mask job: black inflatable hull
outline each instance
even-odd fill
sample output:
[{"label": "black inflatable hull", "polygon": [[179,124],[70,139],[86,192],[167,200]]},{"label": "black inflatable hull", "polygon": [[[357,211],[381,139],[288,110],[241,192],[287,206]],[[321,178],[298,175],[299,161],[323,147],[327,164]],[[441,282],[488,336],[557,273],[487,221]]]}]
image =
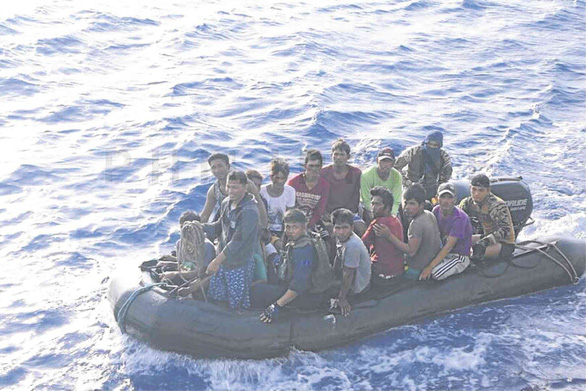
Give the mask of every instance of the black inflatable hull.
[{"label": "black inflatable hull", "polygon": [[[420,318],[480,303],[523,295],[573,283],[565,270],[541,253],[533,251],[516,256],[513,265],[506,262],[495,262],[488,268],[471,267],[462,274],[443,281],[407,282],[394,293],[387,296],[356,304],[349,317],[321,312],[283,314],[271,325],[260,323],[258,310],[239,313],[214,305],[189,299],[168,298],[163,290],[154,289],[138,296],[128,311],[125,323],[128,332],[157,348],[206,358],[264,358],[286,355],[292,348],[313,351],[336,347],[393,327],[410,323]],[[141,286],[141,277],[138,273],[132,276],[118,276],[111,281],[108,296],[115,314],[131,294]],[[547,240],[556,244],[572,263],[578,276],[582,276],[586,267],[586,247],[584,241],[569,239]],[[561,260],[556,251],[550,248],[546,251]]]}]

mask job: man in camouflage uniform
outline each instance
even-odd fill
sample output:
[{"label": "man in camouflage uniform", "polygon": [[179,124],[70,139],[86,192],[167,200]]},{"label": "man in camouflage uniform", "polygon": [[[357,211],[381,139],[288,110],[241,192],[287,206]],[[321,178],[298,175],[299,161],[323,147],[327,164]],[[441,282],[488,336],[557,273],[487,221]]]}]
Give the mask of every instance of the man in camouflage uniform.
[{"label": "man in camouflage uniform", "polygon": [[471,196],[462,200],[459,206],[470,218],[473,223],[474,233],[472,236],[473,252],[472,259],[495,258],[507,258],[511,256],[515,248],[515,232],[510,212],[506,204],[503,200],[491,193],[490,188],[490,180],[485,174],[478,174],[472,178],[470,190]]},{"label": "man in camouflage uniform", "polygon": [[[451,157],[441,148],[443,145],[443,134],[439,131],[435,131],[428,134],[422,144],[408,148],[400,154],[393,167],[402,173],[403,179],[403,188],[408,188],[412,185],[417,183],[422,184],[426,191],[427,199],[435,197],[439,184],[450,181],[452,173]],[[405,167],[408,169],[404,172]]]}]

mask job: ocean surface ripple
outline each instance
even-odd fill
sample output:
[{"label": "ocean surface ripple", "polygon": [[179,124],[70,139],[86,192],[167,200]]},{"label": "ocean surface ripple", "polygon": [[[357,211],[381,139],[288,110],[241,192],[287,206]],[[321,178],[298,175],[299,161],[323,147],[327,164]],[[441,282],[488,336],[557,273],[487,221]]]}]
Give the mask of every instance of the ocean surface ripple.
[{"label": "ocean surface ripple", "polygon": [[455,0],[359,1],[286,2],[210,1],[141,1],[139,6],[112,0],[79,2],[30,0],[3,4],[0,19],[0,251],[2,259],[0,316],[0,389],[105,389],[128,390],[194,389],[323,390],[583,390],[586,386],[586,283],[462,310],[387,331],[343,348],[317,353],[295,351],[288,357],[261,361],[203,360],[155,350],[119,332],[105,296],[110,275],[131,270],[141,261],[169,252],[178,237],[177,217],[187,209],[201,210],[212,176],[205,160],[213,151],[230,153],[237,168],[256,168],[265,173],[273,156],[287,157],[294,173],[300,171],[303,149],[314,147],[326,152],[334,139],[342,137],[352,143],[354,164],[371,166],[380,147],[390,145],[397,152],[421,141],[429,129],[441,129],[458,179],[480,171],[497,176],[522,175],[533,191],[536,223],[523,233],[523,238],[563,235],[586,239],[585,135],[586,131],[586,1]]}]

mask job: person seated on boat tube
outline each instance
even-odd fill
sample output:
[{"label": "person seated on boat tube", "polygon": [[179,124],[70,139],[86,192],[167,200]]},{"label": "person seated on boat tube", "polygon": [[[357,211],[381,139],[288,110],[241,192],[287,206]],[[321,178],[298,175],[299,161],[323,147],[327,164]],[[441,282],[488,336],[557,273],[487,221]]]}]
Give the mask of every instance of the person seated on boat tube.
[{"label": "person seated on boat tube", "polygon": [[251,287],[251,301],[256,306],[267,307],[260,315],[260,320],[269,324],[279,313],[282,308],[290,304],[303,307],[311,307],[319,301],[309,291],[311,287],[311,277],[315,261],[315,253],[311,239],[308,235],[307,228],[307,220],[305,215],[300,209],[290,209],[285,214],[283,219],[287,241],[283,262],[278,267],[278,284],[259,284]]},{"label": "person seated on boat tube", "polygon": [[401,153],[394,164],[394,168],[398,170],[403,176],[403,188],[407,188],[414,184],[418,183],[422,185],[426,191],[426,199],[430,200],[436,195],[437,189],[439,184],[449,181],[452,174],[452,166],[450,156],[442,149],[443,143],[443,134],[439,131],[431,131],[426,137],[422,144],[408,148]]},{"label": "person seated on boat tube", "polygon": [[220,217],[216,222],[204,224],[204,229],[209,238],[213,240],[218,239],[219,254],[212,260],[206,269],[206,273],[212,276],[208,293],[208,298],[215,301],[227,301],[231,309],[241,309],[250,307],[249,289],[254,275],[254,256],[255,250],[258,246],[259,212],[256,201],[252,195],[247,192],[248,179],[243,171],[231,171],[227,177],[227,187],[228,196],[222,203],[220,210]]},{"label": "person seated on boat tube", "polygon": [[491,193],[490,186],[490,180],[485,174],[478,174],[472,178],[470,189],[471,196],[462,200],[459,206],[470,217],[471,221],[476,221],[480,224],[473,224],[474,232],[472,236],[472,244],[473,248],[472,259],[477,260],[495,258],[507,259],[511,257],[515,248],[515,233],[512,218],[508,207],[503,200]]},{"label": "person seated on boat tube", "polygon": [[314,149],[310,149],[305,152],[304,171],[289,180],[288,185],[292,186],[296,192],[295,207],[303,211],[306,215],[308,219],[308,229],[322,234],[322,237],[329,235],[322,220],[325,213],[330,189],[329,182],[321,176],[321,171],[323,163],[323,157],[320,151]]},{"label": "person seated on boat tube", "polygon": [[181,229],[181,238],[177,241],[176,260],[176,271],[164,271],[161,275],[161,280],[167,280],[172,282],[177,285],[182,285],[203,275],[208,265],[215,256],[215,251],[212,244],[205,236],[202,224],[197,221],[185,222]]},{"label": "person seated on boat tube", "polygon": [[331,150],[333,163],[323,168],[320,175],[329,182],[330,187],[329,194],[326,206],[326,211],[329,216],[336,209],[344,208],[350,210],[354,215],[354,229],[359,236],[363,235],[366,229],[366,224],[359,214],[360,192],[360,183],[362,172],[358,167],[348,164],[351,151],[349,144],[344,139],[338,139],[333,144]]},{"label": "person seated on boat tube", "polygon": [[427,197],[425,188],[419,184],[414,184],[403,192],[403,206],[404,212],[410,220],[407,232],[408,239],[407,244],[394,234],[383,227],[381,230],[384,236],[388,238],[396,247],[399,250],[406,254],[406,269],[403,275],[406,279],[419,280],[421,273],[430,263],[439,252],[442,247],[440,235],[436,219],[433,213],[425,209],[426,201]]},{"label": "person seated on boat tube", "polygon": [[[180,215],[179,222],[181,237],[176,243],[176,250],[170,255],[166,255],[162,256],[156,266],[161,269],[163,273],[161,277],[171,279],[175,277],[176,273],[164,274],[167,272],[175,272],[180,269],[178,267],[179,264],[177,255],[182,244],[186,242],[193,243],[194,246],[199,244],[192,240],[199,237],[190,231],[183,233],[183,228],[187,222],[200,222],[200,215],[190,209]],[[215,249],[213,244],[209,239],[205,238],[205,255],[203,259],[202,270],[199,271],[204,272],[209,263],[215,256]],[[186,240],[182,241],[183,237]]]},{"label": "person seated on boat tube", "polygon": [[371,206],[371,189],[377,186],[381,186],[390,190],[393,196],[394,202],[392,206],[392,213],[398,215],[402,191],[402,175],[393,167],[395,162],[395,155],[393,149],[389,147],[385,147],[378,152],[377,160],[377,164],[364,171],[361,177],[361,186],[360,191],[362,204],[364,208],[363,215],[365,221],[370,222],[370,219],[365,216],[368,215],[371,219],[373,212]]},{"label": "person seated on boat tube", "polygon": [[440,204],[435,206],[432,212],[436,218],[443,246],[439,253],[436,255],[429,265],[424,268],[420,276],[420,280],[425,280],[431,278],[435,280],[442,280],[456,274],[463,272],[470,264],[470,259],[472,235],[473,230],[468,215],[459,208],[455,206],[456,196],[456,190],[454,185],[450,183],[443,183],[439,186],[437,196]]},{"label": "person seated on boat tube", "polygon": [[342,208],[334,211],[332,215],[333,230],[336,241],[336,254],[334,260],[334,272],[336,276],[341,282],[341,287],[339,293],[332,303],[332,308],[340,308],[343,316],[348,316],[351,311],[351,306],[347,297],[359,294],[366,291],[371,279],[371,263],[369,254],[361,239],[354,232],[354,213],[348,209]]},{"label": "person seated on boat tube", "polygon": [[283,217],[286,211],[295,206],[295,189],[289,185],[286,184],[290,171],[288,163],[283,158],[273,158],[270,163],[270,175],[271,183],[261,187],[260,194],[267,204],[268,228],[272,236],[271,243],[275,246],[277,250],[281,250],[283,244],[281,239],[283,235]]},{"label": "person seated on boat tube", "polygon": [[404,271],[404,266],[403,253],[396,248],[387,236],[387,232],[393,233],[399,240],[403,241],[403,228],[399,219],[391,213],[394,205],[394,197],[392,193],[388,188],[381,186],[376,186],[370,190],[370,194],[373,219],[362,238],[363,243],[369,251],[372,265],[371,285],[376,286],[385,286],[395,281],[395,277],[402,275]]}]

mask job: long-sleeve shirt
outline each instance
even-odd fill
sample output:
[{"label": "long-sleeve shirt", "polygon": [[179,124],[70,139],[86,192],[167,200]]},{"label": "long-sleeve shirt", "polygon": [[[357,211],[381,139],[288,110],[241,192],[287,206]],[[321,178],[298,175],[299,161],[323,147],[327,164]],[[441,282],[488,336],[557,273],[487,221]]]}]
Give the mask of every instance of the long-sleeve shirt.
[{"label": "long-sleeve shirt", "polygon": [[[435,196],[439,184],[449,181],[452,174],[451,158],[442,148],[440,151],[440,160],[441,162],[438,176],[435,178],[425,175],[425,171],[423,155],[423,147],[419,145],[404,150],[397,159],[394,166],[403,176],[403,187],[407,188],[416,183],[421,183],[425,189],[429,198]],[[405,167],[407,167],[407,172],[403,172]]]},{"label": "long-sleeve shirt", "polygon": [[471,219],[476,219],[482,224],[483,232],[475,232],[475,234],[482,234],[481,240],[485,239],[491,244],[495,244],[498,242],[502,242],[511,244],[515,244],[515,234],[512,219],[507,205],[503,200],[491,193],[489,193],[485,199],[480,203],[475,203],[471,196],[463,199],[459,206]]},{"label": "long-sleeve shirt", "polygon": [[402,178],[400,173],[396,169],[392,168],[387,180],[382,180],[378,174],[376,165],[362,172],[360,183],[360,190],[361,200],[364,206],[367,210],[371,210],[371,199],[370,190],[377,186],[382,186],[389,189],[393,193],[394,202],[392,208],[392,213],[397,215],[400,206],[402,193]]},{"label": "long-sleeve shirt", "polygon": [[245,266],[253,257],[258,241],[258,210],[256,202],[248,192],[233,210],[231,200],[227,198],[223,200],[220,210],[220,217],[216,222],[204,224],[204,230],[209,239],[213,240],[219,238],[219,250],[225,254],[226,258],[223,264],[227,269],[231,269]]},{"label": "long-sleeve shirt", "polygon": [[330,188],[329,184],[324,178],[319,177],[317,184],[311,189],[309,189],[305,180],[304,174],[300,173],[288,181],[288,184],[295,189],[295,203],[296,207],[303,211],[306,215],[308,219],[308,227],[313,227],[316,222],[321,219],[326,209]]}]

